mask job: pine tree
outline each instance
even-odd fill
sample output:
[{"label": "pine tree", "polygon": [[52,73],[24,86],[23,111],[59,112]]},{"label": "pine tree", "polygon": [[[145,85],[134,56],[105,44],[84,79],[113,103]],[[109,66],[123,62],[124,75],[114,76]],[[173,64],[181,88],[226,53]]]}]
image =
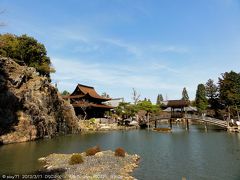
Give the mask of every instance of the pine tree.
[{"label": "pine tree", "polygon": [[222,78],[219,78],[219,82],[220,98],[226,107],[227,106],[235,106],[240,105],[240,73],[237,73],[233,71],[229,72],[225,72],[222,76]]},{"label": "pine tree", "polygon": [[56,72],[55,71],[53,67],[52,67],[50,59],[47,55],[47,51],[44,45],[40,43],[35,39],[32,37],[25,35],[18,36],[11,34],[0,34],[0,55],[2,56],[11,58],[18,63],[26,65],[30,67],[34,67],[39,73],[40,75],[48,77],[50,81],[50,73]]},{"label": "pine tree", "polygon": [[218,90],[218,89],[217,85],[215,85],[213,80],[211,79],[209,79],[206,84],[205,86],[206,92],[206,96],[208,100],[209,106],[210,104],[211,109],[213,109],[217,110],[219,107],[220,106],[219,102],[218,93],[219,95]]},{"label": "pine tree", "polygon": [[205,86],[206,90],[206,95],[208,99],[213,99],[217,97],[218,96],[217,92],[218,94],[218,89],[217,85],[215,85],[213,80],[211,79],[209,79],[206,84]]},{"label": "pine tree", "polygon": [[196,106],[199,112],[202,113],[207,109],[208,103],[206,96],[206,92],[205,87],[203,84],[199,84],[197,88],[196,95],[196,100],[195,98],[196,104]]},{"label": "pine tree", "polygon": [[66,90],[65,90],[60,94],[63,95],[69,95],[70,93]]},{"label": "pine tree", "polygon": [[158,94],[157,98],[156,105],[161,105],[163,100],[163,98],[162,94]]},{"label": "pine tree", "polygon": [[188,93],[185,87],[184,86],[182,93],[182,100],[189,101],[189,98]]}]

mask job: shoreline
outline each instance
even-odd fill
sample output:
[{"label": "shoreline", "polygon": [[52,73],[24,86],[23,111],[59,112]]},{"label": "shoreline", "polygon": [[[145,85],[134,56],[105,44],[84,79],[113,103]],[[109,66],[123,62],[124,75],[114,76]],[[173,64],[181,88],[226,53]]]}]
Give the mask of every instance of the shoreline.
[{"label": "shoreline", "polygon": [[[62,136],[74,135],[74,134],[78,135],[85,134],[98,133],[102,132],[121,131],[127,131],[141,129],[139,126],[120,126],[115,123],[109,124],[98,124],[100,123],[94,124],[89,124],[89,122],[87,121],[85,122],[79,122],[79,125],[81,125],[81,129],[79,132],[75,133],[59,134],[54,135],[56,136],[48,137],[46,136],[42,138],[30,139],[23,139],[23,141],[15,141],[4,143],[3,136],[7,136],[8,134],[0,136],[0,147],[4,145],[29,142],[42,140],[47,139],[51,139]],[[228,132],[233,133],[239,133],[239,129],[234,128],[230,129],[232,130],[228,129]],[[196,125],[203,124],[194,121],[190,121],[189,124]],[[186,123],[182,122],[173,122],[173,124],[180,124],[184,125]],[[150,129],[156,132],[167,132],[165,131],[161,131],[153,130],[156,128],[152,127]],[[164,125],[168,124],[167,121],[165,122],[159,123]],[[162,129],[161,126],[160,129]],[[221,129],[223,128],[218,128]]]},{"label": "shoreline", "polygon": [[13,144],[29,142],[37,141],[47,139],[51,139],[62,136],[66,136],[75,134],[78,135],[85,134],[96,133],[103,132],[120,131],[126,131],[139,129],[139,127],[131,126],[117,126],[113,128],[102,128],[104,129],[98,128],[100,129],[94,128],[96,129],[88,128],[83,128],[77,133],[60,134],[58,134],[52,137],[48,137],[46,136],[43,138],[29,139],[25,139],[22,141],[11,141],[13,142],[7,141],[7,143],[4,143],[3,136],[7,136],[8,134],[0,136],[0,146],[8,145]]}]

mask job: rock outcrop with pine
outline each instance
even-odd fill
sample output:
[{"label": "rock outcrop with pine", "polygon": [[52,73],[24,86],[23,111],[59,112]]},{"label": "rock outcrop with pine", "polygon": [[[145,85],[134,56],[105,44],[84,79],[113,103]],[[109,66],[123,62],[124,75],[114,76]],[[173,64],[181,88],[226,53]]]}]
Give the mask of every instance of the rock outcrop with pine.
[{"label": "rock outcrop with pine", "polygon": [[21,66],[14,61],[8,58],[0,57],[0,141],[4,144],[18,142],[22,142],[37,139],[37,138],[50,137],[60,134],[74,133],[80,130],[77,118],[75,115],[73,107],[67,102],[62,99],[55,87],[51,85],[46,77],[40,77],[34,68],[25,66]]}]

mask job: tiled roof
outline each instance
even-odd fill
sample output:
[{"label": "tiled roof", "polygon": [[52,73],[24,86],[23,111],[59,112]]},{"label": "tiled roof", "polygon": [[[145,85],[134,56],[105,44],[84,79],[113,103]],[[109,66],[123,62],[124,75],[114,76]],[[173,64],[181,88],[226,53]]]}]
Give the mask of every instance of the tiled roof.
[{"label": "tiled roof", "polygon": [[87,85],[78,84],[77,88],[79,88],[79,90],[83,92],[85,95],[88,94],[92,97],[95,98],[105,100],[109,100],[112,98],[106,98],[101,96],[95,91],[94,87],[86,86]]},{"label": "tiled roof", "polygon": [[167,107],[178,108],[190,106],[188,105],[190,104],[189,101],[181,100],[169,100],[167,104]]}]

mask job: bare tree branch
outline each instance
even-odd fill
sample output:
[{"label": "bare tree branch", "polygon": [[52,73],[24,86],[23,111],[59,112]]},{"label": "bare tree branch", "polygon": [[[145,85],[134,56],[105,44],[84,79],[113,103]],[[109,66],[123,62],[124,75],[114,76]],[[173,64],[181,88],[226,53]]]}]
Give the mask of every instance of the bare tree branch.
[{"label": "bare tree branch", "polygon": [[137,93],[136,89],[133,88],[133,101],[135,105],[136,105],[140,98],[140,94]]}]

